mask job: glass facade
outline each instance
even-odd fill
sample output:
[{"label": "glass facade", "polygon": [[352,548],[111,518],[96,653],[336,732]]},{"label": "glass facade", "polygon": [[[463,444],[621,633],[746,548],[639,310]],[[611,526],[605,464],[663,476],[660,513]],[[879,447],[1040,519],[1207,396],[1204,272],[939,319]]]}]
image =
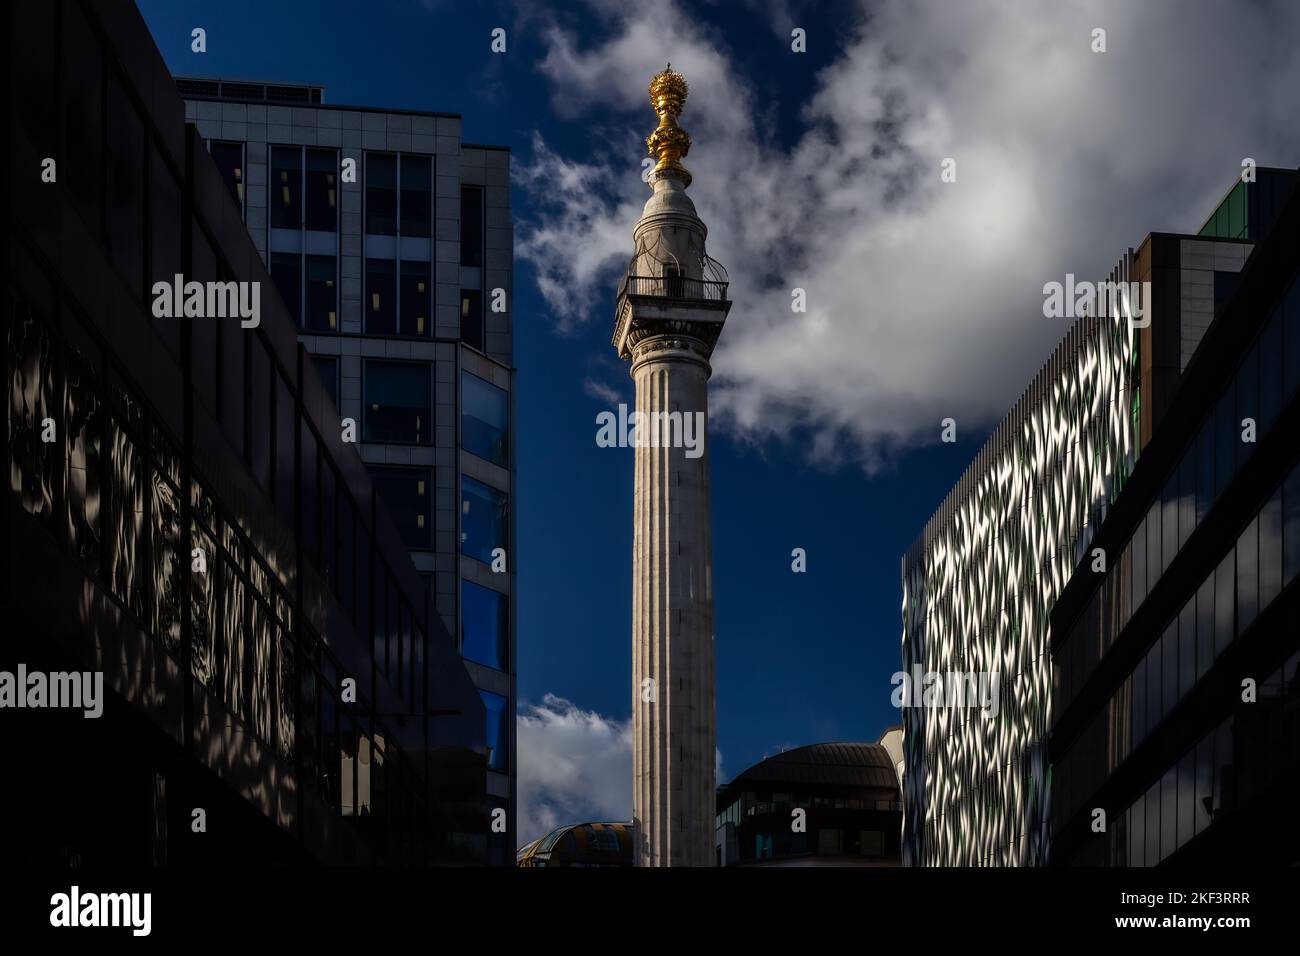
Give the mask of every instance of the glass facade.
[{"label": "glass facade", "polygon": [[[998,719],[983,719],[977,710],[904,707],[904,862],[908,865],[1035,865],[1045,861],[1048,841],[1046,740],[1051,708],[1050,611],[1057,594],[1084,555],[1099,523],[1135,465],[1139,435],[1133,409],[1137,382],[1136,338],[1122,317],[1105,315],[1080,318],[1006,419],[1000,425],[904,559],[902,664],[904,672],[998,674],[1000,707]],[[1125,259],[1113,279],[1126,279],[1132,260]]]},{"label": "glass facade", "polygon": [[[1069,623],[1067,636],[1054,653],[1059,699],[1060,751],[1053,767],[1053,824],[1066,864],[1153,866],[1186,849],[1192,860],[1280,858],[1294,863],[1296,846],[1279,833],[1262,843],[1253,827],[1290,804],[1299,757],[1300,641],[1294,632],[1294,587],[1300,564],[1300,461],[1290,434],[1280,428],[1300,397],[1300,284],[1291,261],[1282,271],[1267,239],[1257,253],[1266,263],[1250,274],[1255,301],[1267,281],[1282,289],[1273,306],[1250,315],[1251,300],[1225,316],[1224,337],[1235,332],[1245,341],[1228,352],[1220,344],[1204,374],[1222,376],[1210,387],[1217,400],[1171,457],[1176,463],[1151,477],[1163,487],[1142,512],[1117,564],[1059,614]],[[1101,806],[1111,816],[1108,831],[1096,840],[1078,822]],[[1191,403],[1208,389],[1199,379],[1186,385]]]}]

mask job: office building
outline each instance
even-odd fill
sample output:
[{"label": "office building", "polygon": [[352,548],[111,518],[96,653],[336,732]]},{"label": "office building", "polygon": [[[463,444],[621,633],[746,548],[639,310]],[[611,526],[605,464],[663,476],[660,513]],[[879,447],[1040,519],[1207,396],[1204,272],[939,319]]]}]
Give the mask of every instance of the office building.
[{"label": "office building", "polygon": [[512,228],[509,205],[509,151],[461,142],[462,120],[457,114],[331,105],[319,86],[180,76],[187,119],[197,125],[341,419],[355,421],[360,454],[480,692],[487,712],[490,793],[507,812],[508,832],[492,834],[491,859],[504,866],[513,860],[516,786],[515,707],[514,509]]},{"label": "office building", "polygon": [[[488,811],[484,704],[411,563],[400,522],[341,430],[335,405],[225,187],[222,171],[196,130],[137,9],[124,0],[53,0],[5,5],[8,56],[5,276],[0,292],[5,342],[7,480],[3,513],[3,645],[0,672],[102,675],[101,715],[45,708],[0,709],[9,778],[0,805],[11,822],[5,858],[53,865],[480,862],[485,858]],[[167,316],[168,289],[178,275],[203,291],[176,317]],[[257,308],[244,315],[214,315],[214,292],[225,288]]]},{"label": "office building", "polygon": [[893,757],[883,743],[825,743],[794,748],[760,761],[717,789],[716,850],[718,865],[797,866],[896,866],[900,864],[901,798]]},{"label": "office building", "polygon": [[[1300,777],[1300,511],[1300,253],[1300,196],[1294,193],[1264,234],[1187,368],[1162,424],[1092,543],[1110,558],[1102,571],[1085,564],[1076,570],[1052,611],[1055,698],[1050,753],[1052,765],[1052,862],[1064,865],[1294,865],[1300,862],[1300,825],[1296,823],[1295,794]],[[1208,251],[1188,240],[1183,255],[1206,262]],[[1225,228],[1217,212],[1206,229]]]},{"label": "office building", "polygon": [[1076,321],[902,559],[903,672],[941,675],[998,675],[999,708],[992,718],[970,708],[916,706],[904,708],[904,862],[910,865],[1038,865],[1046,862],[1049,842],[1047,737],[1052,703],[1050,612],[1064,585],[1088,553],[1096,530],[1123,488],[1147,442],[1161,427],[1188,363],[1218,307],[1227,299],[1259,233],[1266,229],[1290,172],[1266,169],[1258,182],[1230,194],[1201,237],[1155,232],[1123,256],[1105,283],[1150,283],[1149,301],[1128,305],[1103,295]]}]

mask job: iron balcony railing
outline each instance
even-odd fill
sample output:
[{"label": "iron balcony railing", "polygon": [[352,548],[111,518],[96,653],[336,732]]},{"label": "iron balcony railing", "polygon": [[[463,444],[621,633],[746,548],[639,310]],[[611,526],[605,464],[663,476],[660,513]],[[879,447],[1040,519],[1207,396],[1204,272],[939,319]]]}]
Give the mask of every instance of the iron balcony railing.
[{"label": "iron balcony railing", "polygon": [[619,301],[628,295],[653,296],[681,300],[726,302],[728,282],[698,279],[681,276],[641,276],[629,274],[624,276],[619,292]]}]

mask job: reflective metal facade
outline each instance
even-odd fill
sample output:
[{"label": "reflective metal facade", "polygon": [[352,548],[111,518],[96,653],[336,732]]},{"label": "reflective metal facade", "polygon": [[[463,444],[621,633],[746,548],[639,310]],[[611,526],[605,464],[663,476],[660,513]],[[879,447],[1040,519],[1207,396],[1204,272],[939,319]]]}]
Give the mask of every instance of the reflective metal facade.
[{"label": "reflective metal facade", "polygon": [[[1079,562],[1108,507],[1132,469],[1139,447],[1136,337],[1127,319],[1101,311],[1078,320],[902,559],[902,660],[904,671],[998,673],[999,710],[987,720],[978,710],[913,707],[903,708],[905,765],[903,854],[905,865],[1034,865],[1045,862],[1048,833],[1048,770],[1044,740],[1050,722],[1051,676],[1049,617],[1053,602]],[[1131,251],[1109,279],[1127,282],[1133,260]]]}]

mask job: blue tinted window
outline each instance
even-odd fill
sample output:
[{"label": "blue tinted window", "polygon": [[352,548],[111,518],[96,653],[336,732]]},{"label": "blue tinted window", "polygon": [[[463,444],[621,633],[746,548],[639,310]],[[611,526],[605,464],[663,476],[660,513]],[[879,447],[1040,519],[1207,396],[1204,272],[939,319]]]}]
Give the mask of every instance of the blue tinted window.
[{"label": "blue tinted window", "polygon": [[488,747],[488,767],[495,770],[504,770],[507,766],[507,758],[508,738],[506,732],[506,722],[508,703],[505,697],[480,689],[480,694],[485,706],[486,714],[486,743]]},{"label": "blue tinted window", "polygon": [[499,670],[506,670],[508,666],[508,633],[507,616],[508,600],[506,595],[466,580],[462,580],[462,613],[463,635],[462,654],[465,658]]},{"label": "blue tinted window", "polygon": [[462,479],[462,534],[461,549],[462,553],[486,563],[492,563],[492,551],[497,548],[505,549],[507,545],[507,495],[467,476]]},{"label": "blue tinted window", "polygon": [[508,396],[506,392],[469,373],[462,375],[462,444],[466,450],[484,459],[503,466],[507,464],[508,412]]}]

